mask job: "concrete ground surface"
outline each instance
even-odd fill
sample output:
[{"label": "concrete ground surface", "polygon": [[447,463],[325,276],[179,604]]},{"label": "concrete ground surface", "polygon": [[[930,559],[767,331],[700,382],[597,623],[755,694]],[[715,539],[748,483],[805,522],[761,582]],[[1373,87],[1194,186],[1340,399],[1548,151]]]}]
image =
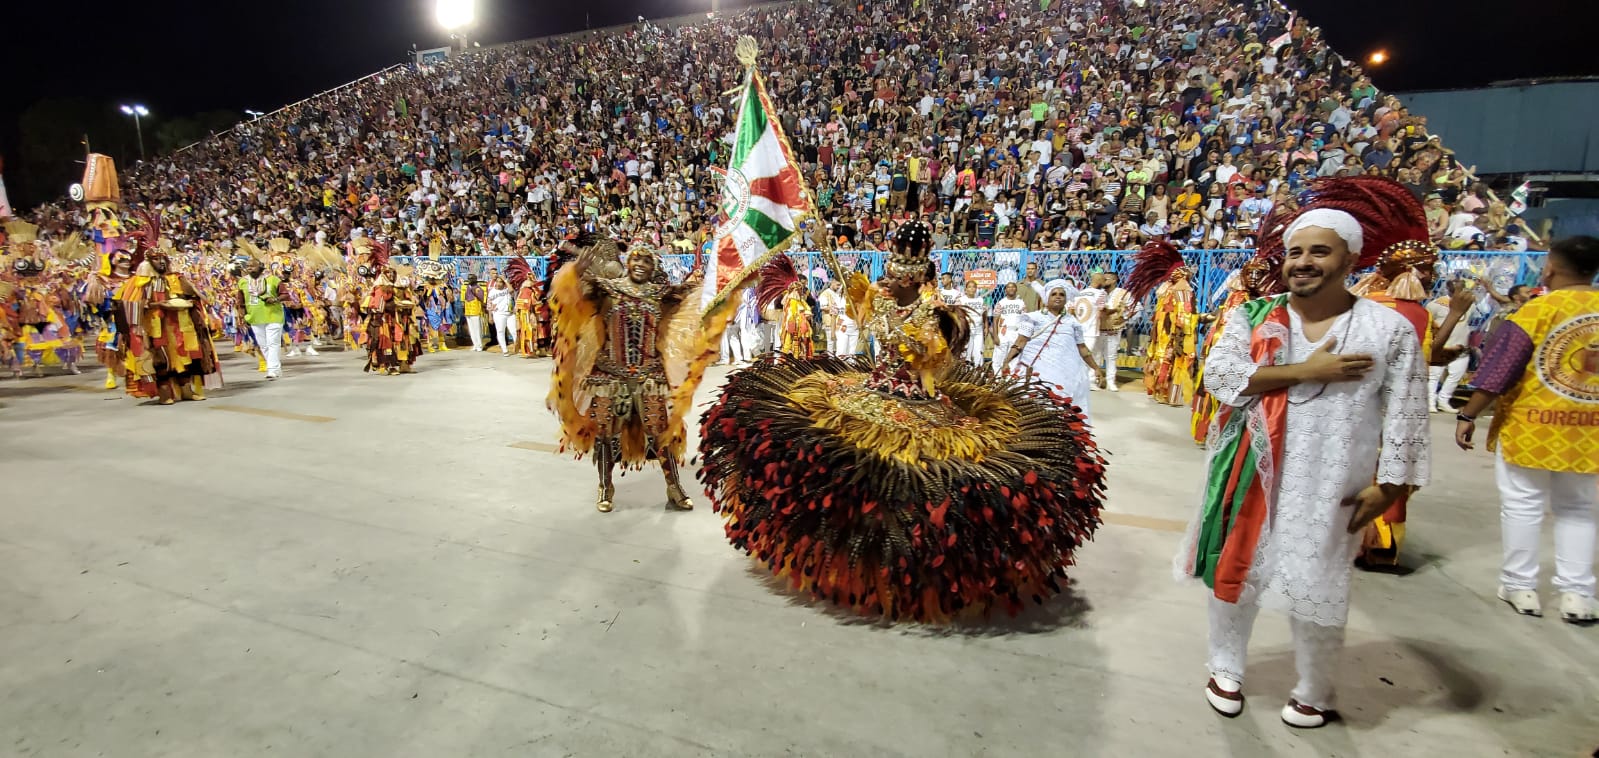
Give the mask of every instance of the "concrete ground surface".
[{"label": "concrete ground surface", "polygon": [[[1599,747],[1599,630],[1515,615],[1494,597],[1500,538],[1490,456],[1450,445],[1451,422],[1434,416],[1436,482],[1413,501],[1406,574],[1358,577],[1339,692],[1346,723],[1295,733],[1277,717],[1294,679],[1286,620],[1263,613],[1254,638],[1245,714],[1228,722],[1204,704],[1205,591],[1170,579],[1170,561],[1202,483],[1202,452],[1186,439],[1187,413],[1150,404],[1138,390],[1092,395],[1101,442],[1112,454],[1107,522],[1072,573],[1072,592],[1018,618],[946,628],[872,624],[793,597],[729,544],[703,496],[692,514],[667,513],[657,470],[621,478],[615,514],[596,513],[592,466],[553,453],[557,423],[543,408],[550,362],[457,351],[422,357],[417,376],[365,376],[349,353],[287,360],[285,379],[267,384],[248,361],[226,356],[230,386],[204,402],[157,408],[99,388],[99,376],[0,381],[0,756],[1165,756],[1577,756]],[[724,373],[712,373],[701,395],[709,400]]]}]

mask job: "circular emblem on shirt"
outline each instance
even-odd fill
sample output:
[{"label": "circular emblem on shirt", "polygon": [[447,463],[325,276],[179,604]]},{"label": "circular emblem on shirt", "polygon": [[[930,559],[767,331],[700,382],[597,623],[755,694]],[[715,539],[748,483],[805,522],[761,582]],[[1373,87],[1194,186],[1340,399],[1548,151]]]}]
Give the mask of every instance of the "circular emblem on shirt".
[{"label": "circular emblem on shirt", "polygon": [[1586,403],[1599,403],[1599,314],[1585,314],[1571,319],[1554,327],[1535,353],[1533,363],[1539,379],[1546,387],[1567,398]]},{"label": "circular emblem on shirt", "polygon": [[1089,297],[1080,297],[1074,301],[1071,307],[1071,313],[1076,320],[1082,323],[1089,323],[1092,319],[1095,309],[1095,302],[1093,298]]}]

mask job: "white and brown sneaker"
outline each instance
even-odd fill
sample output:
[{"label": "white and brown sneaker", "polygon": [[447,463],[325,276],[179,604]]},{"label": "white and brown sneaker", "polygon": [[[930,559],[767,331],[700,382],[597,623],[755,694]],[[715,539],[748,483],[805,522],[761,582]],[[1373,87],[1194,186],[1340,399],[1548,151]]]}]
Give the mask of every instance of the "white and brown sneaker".
[{"label": "white and brown sneaker", "polygon": [[1514,590],[1501,586],[1498,591],[1498,598],[1509,605],[1522,615],[1535,616],[1542,616],[1541,604],[1537,592],[1530,590]]},{"label": "white and brown sneaker", "polygon": [[1291,699],[1283,708],[1281,715],[1282,720],[1291,727],[1303,729],[1312,729],[1321,727],[1340,718],[1337,712],[1333,710],[1323,710],[1300,703],[1295,699]]},{"label": "white and brown sneaker", "polygon": [[1574,592],[1566,592],[1561,595],[1560,610],[1561,618],[1568,623],[1579,625],[1589,625],[1599,621],[1599,612],[1596,611],[1594,599]]},{"label": "white and brown sneaker", "polygon": [[1212,676],[1208,681],[1205,691],[1205,696],[1211,708],[1224,717],[1233,718],[1241,714],[1245,704],[1245,699],[1241,692],[1241,683],[1224,676]]}]

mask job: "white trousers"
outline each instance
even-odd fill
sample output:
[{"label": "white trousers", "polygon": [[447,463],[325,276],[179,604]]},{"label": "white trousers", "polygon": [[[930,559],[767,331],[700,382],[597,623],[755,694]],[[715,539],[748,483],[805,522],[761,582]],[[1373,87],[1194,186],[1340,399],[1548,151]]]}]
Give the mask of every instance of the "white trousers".
[{"label": "white trousers", "polygon": [[1011,333],[1004,338],[996,342],[991,359],[991,367],[996,372],[1000,371],[1007,356],[1016,339],[1015,334]]},{"label": "white trousers", "polygon": [[469,335],[475,351],[481,351],[483,348],[483,321],[482,316],[466,316]]},{"label": "white trousers", "polygon": [[1463,354],[1444,366],[1433,366],[1429,368],[1429,386],[1436,403],[1452,404],[1454,395],[1469,364],[1469,354]]},{"label": "white trousers", "polygon": [[[1289,620],[1293,641],[1298,681],[1290,696],[1302,704],[1325,710],[1334,709],[1334,690],[1332,677],[1337,668],[1344,644],[1345,630],[1344,626],[1328,626],[1291,616]],[[1260,607],[1253,604],[1233,604],[1211,597],[1209,603],[1209,670],[1212,676],[1224,676],[1239,682],[1244,682],[1248,643]]]},{"label": "white trousers", "polygon": [[1105,370],[1108,389],[1115,390],[1116,362],[1119,353],[1122,333],[1117,332],[1106,334],[1101,334],[1093,338],[1092,345],[1092,353],[1096,362]]},{"label": "white trousers", "polygon": [[974,325],[964,352],[964,357],[967,362],[975,366],[980,366],[984,363],[983,354],[985,336],[980,327]]},{"label": "white trousers", "polygon": [[267,361],[267,373],[277,376],[283,372],[283,325],[279,323],[254,323],[248,327],[250,332],[256,336],[256,347],[261,350],[261,360]]},{"label": "white trousers", "polygon": [[[514,332],[508,331],[508,322],[513,329],[514,323],[509,312],[493,312],[492,317],[496,338],[503,352],[508,352],[514,341]],[[507,338],[508,333],[512,334],[511,339]]]},{"label": "white trousers", "polygon": [[721,341],[721,359],[730,365],[747,360],[749,354],[745,347],[744,341],[741,336],[742,328],[731,326],[724,331]]},{"label": "white trousers", "polygon": [[281,374],[281,358],[284,327],[283,323],[271,323],[267,324],[252,324],[250,328],[267,367],[267,374],[277,376]]},{"label": "white trousers", "polygon": [[1595,512],[1599,494],[1599,475],[1558,472],[1524,467],[1505,461],[1501,452],[1496,457],[1496,477],[1501,497],[1501,520],[1503,555],[1501,582],[1508,590],[1537,590],[1538,586],[1541,524],[1546,508],[1554,513],[1555,570],[1554,587],[1560,593],[1575,593],[1591,599],[1595,594],[1594,560],[1596,541]]},{"label": "white trousers", "polygon": [[830,352],[839,356],[851,356],[857,354],[859,347],[859,333],[858,328],[838,329],[836,335],[830,334],[830,338],[835,344],[830,347]]}]

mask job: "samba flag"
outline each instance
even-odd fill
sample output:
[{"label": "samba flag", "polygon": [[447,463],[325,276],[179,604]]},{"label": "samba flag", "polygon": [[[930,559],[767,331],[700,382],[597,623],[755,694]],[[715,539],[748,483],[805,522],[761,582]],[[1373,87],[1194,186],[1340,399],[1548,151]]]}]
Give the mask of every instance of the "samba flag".
[{"label": "samba flag", "polygon": [[743,287],[762,265],[784,249],[797,232],[802,218],[808,214],[811,206],[802,177],[762,79],[754,65],[754,43],[751,39],[747,48],[741,40],[738,57],[747,67],[727,169],[717,171],[723,176],[722,211],[725,220],[716,231],[712,254],[716,272],[703,294],[707,312],[725,303],[731,292]]},{"label": "samba flag", "polygon": [[[681,308],[662,325],[662,364],[672,388],[671,408],[692,408],[694,392],[711,362],[718,357],[723,333],[743,300],[743,294],[764,264],[784,251],[798,233],[800,220],[810,212],[810,197],[755,64],[758,47],[753,37],[741,37],[735,48],[736,58],[747,68],[743,86],[738,92],[739,108],[728,167],[723,171],[721,221],[711,242],[708,270],[696,268],[704,277],[697,300],[705,306],[697,315],[691,308]],[[689,292],[687,302],[694,302],[694,294]]]},{"label": "samba flag", "polygon": [[1512,201],[1507,208],[1511,213],[1519,215],[1525,212],[1528,208],[1528,202],[1530,190],[1530,182],[1524,182],[1511,193]]}]

